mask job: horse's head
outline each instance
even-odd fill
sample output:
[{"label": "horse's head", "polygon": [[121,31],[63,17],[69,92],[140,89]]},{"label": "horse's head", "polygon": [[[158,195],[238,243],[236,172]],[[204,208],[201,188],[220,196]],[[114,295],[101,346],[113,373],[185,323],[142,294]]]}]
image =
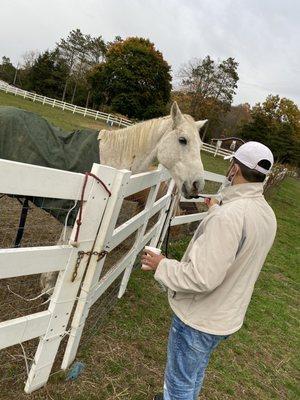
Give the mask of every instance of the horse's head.
[{"label": "horse's head", "polygon": [[208,120],[199,121],[195,122],[192,117],[182,114],[176,102],[174,102],[171,108],[170,128],[166,132],[158,144],[157,158],[160,163],[167,168],[174,179],[178,187],[186,198],[190,198],[197,197],[197,194],[203,190],[204,186],[204,170],[200,154],[200,150],[202,143],[199,132],[200,129]]}]

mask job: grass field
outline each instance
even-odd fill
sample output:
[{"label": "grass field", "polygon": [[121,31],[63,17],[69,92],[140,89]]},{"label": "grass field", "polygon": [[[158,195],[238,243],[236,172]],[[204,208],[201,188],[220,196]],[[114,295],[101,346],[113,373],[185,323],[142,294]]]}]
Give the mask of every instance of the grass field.
[{"label": "grass field", "polygon": [[109,129],[107,125],[104,122],[96,121],[92,118],[88,117],[84,117],[78,114],[74,114],[70,111],[66,111],[36,102],[34,103],[19,96],[15,96],[12,94],[8,94],[4,92],[0,91],[0,106],[11,106],[21,108],[30,111],[34,112],[41,115],[54,125],[58,126],[67,131],[76,129],[85,128],[83,127],[94,129]]},{"label": "grass field", "polygon": [[[288,178],[275,190],[269,200],[276,214],[278,222],[278,234],[256,286],[243,328],[220,346],[213,356],[208,369],[203,392],[199,399],[208,400],[265,400],[282,399],[295,400],[300,398],[299,377],[299,313],[299,266],[300,260],[299,247],[300,183],[296,179]],[[146,273],[136,270],[132,275],[127,292],[105,318],[99,329],[95,330],[93,335],[83,339],[77,358],[85,364],[85,370],[75,382],[65,382],[65,373],[60,372],[52,376],[46,388],[40,390],[29,396],[22,393],[23,385],[1,387],[0,398],[6,399],[63,400],[111,400],[115,399],[144,400],[152,399],[152,394],[161,390],[166,354],[166,347],[171,315],[165,295],[153,279],[152,273]],[[48,110],[45,106],[25,102],[27,107],[46,116],[52,122],[66,129],[77,126],[77,118],[81,119],[81,124],[86,122],[83,118],[67,114],[69,119],[57,109]],[[203,157],[205,169],[223,174],[228,164],[221,159],[204,153]],[[170,255],[179,259],[187,246],[189,237],[179,240],[171,236],[170,247]],[[23,100],[0,93],[0,104],[14,105],[13,101],[19,102],[19,108],[24,105]]]}]

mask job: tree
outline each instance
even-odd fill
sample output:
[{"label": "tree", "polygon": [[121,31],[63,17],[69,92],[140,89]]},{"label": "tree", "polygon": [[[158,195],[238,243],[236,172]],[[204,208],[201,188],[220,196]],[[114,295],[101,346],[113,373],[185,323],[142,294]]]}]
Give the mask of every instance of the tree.
[{"label": "tree", "polygon": [[71,31],[66,39],[62,38],[58,44],[57,42],[57,49],[59,52],[61,57],[67,66],[68,72],[66,79],[62,96],[62,101],[64,101],[67,93],[68,83],[73,82],[73,90],[71,102],[73,103],[78,85],[81,84],[87,85],[86,79],[85,79],[87,72],[92,66],[97,64],[103,60],[106,52],[106,45],[101,36],[92,38],[90,35],[83,34],[79,29]]},{"label": "tree", "polygon": [[60,58],[57,50],[51,51],[46,51],[42,54],[40,54],[29,71],[28,70],[27,80],[28,90],[32,90],[49,97],[60,97],[63,91],[64,83],[68,72],[67,67],[64,61]]},{"label": "tree", "polygon": [[210,122],[210,129],[217,126],[224,115],[230,108],[237,85],[239,77],[237,71],[238,63],[231,57],[217,64],[209,55],[203,59],[195,59],[191,61],[186,65],[181,68],[179,75],[181,82],[182,91],[188,94],[189,100],[188,108],[187,112],[192,115],[196,120],[201,119],[208,118]]},{"label": "tree", "polygon": [[22,56],[22,60],[20,64],[20,68],[18,70],[18,79],[17,84],[18,84],[24,89],[28,91],[30,87],[30,83],[28,81],[29,74],[31,69],[36,62],[40,54],[37,50],[30,50],[25,52]]},{"label": "tree", "polygon": [[269,95],[263,103],[258,103],[251,109],[251,121],[243,125],[240,130],[240,136],[247,140],[255,140],[260,141],[271,148],[277,162],[290,163],[300,165],[300,112],[298,107],[292,100],[285,98],[281,98],[277,95]]},{"label": "tree", "polygon": [[1,79],[8,83],[13,83],[16,70],[16,69],[11,62],[9,57],[3,56],[2,58],[2,62],[0,65],[0,79]]},{"label": "tree", "polygon": [[40,54],[37,50],[28,50],[30,51],[26,51],[22,56],[23,60],[22,64],[22,68],[25,70],[30,70],[35,63]]},{"label": "tree", "polygon": [[171,84],[170,66],[163,58],[162,53],[155,49],[155,45],[146,39],[136,37],[132,37],[125,40],[117,38],[110,45],[106,54],[106,60],[94,68],[89,75],[89,80],[92,90],[93,101],[97,104],[103,106],[110,106],[113,110],[121,113],[121,114],[140,119],[145,119],[159,116],[166,113],[166,105],[170,98]]},{"label": "tree", "polygon": [[236,136],[239,131],[241,126],[246,123],[250,122],[251,118],[251,108],[249,103],[243,103],[245,104],[240,104],[236,106],[231,106],[230,110],[225,114],[221,116],[219,127],[218,125],[219,132],[221,132],[227,136]]}]

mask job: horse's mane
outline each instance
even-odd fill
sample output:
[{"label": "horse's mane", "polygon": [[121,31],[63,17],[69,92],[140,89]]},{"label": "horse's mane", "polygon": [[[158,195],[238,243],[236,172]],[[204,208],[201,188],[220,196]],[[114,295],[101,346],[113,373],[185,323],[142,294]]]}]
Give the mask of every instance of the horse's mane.
[{"label": "horse's mane", "polygon": [[170,116],[167,116],[138,123],[134,125],[115,130],[101,130],[98,137],[104,145],[106,142],[110,147],[124,159],[132,159],[132,157],[138,153],[140,153],[152,143],[153,139],[153,132],[157,133],[166,126],[166,122],[170,121]]},{"label": "horse's mane", "polygon": [[[170,115],[163,117],[147,120],[128,127],[115,130],[101,130],[98,137],[101,142],[109,144],[109,147],[114,149],[115,152],[122,155],[122,159],[132,159],[132,157],[138,153],[144,152],[142,150],[152,145],[153,140],[157,141],[170,125],[171,120]],[[195,120],[189,115],[183,115],[185,119],[191,122]]]}]

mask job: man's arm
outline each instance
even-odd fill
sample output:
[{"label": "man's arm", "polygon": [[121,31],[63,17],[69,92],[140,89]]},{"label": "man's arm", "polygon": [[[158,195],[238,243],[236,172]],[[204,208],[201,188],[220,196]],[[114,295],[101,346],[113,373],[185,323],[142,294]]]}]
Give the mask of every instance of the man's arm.
[{"label": "man's arm", "polygon": [[202,235],[194,243],[188,255],[190,260],[189,262],[181,262],[171,259],[163,258],[159,263],[155,273],[155,279],[158,280],[173,291],[198,293],[211,291],[221,284],[225,277],[228,269],[232,264],[236,256],[242,234],[242,225],[237,221],[233,221],[229,216],[222,214],[216,215],[208,222]]}]

